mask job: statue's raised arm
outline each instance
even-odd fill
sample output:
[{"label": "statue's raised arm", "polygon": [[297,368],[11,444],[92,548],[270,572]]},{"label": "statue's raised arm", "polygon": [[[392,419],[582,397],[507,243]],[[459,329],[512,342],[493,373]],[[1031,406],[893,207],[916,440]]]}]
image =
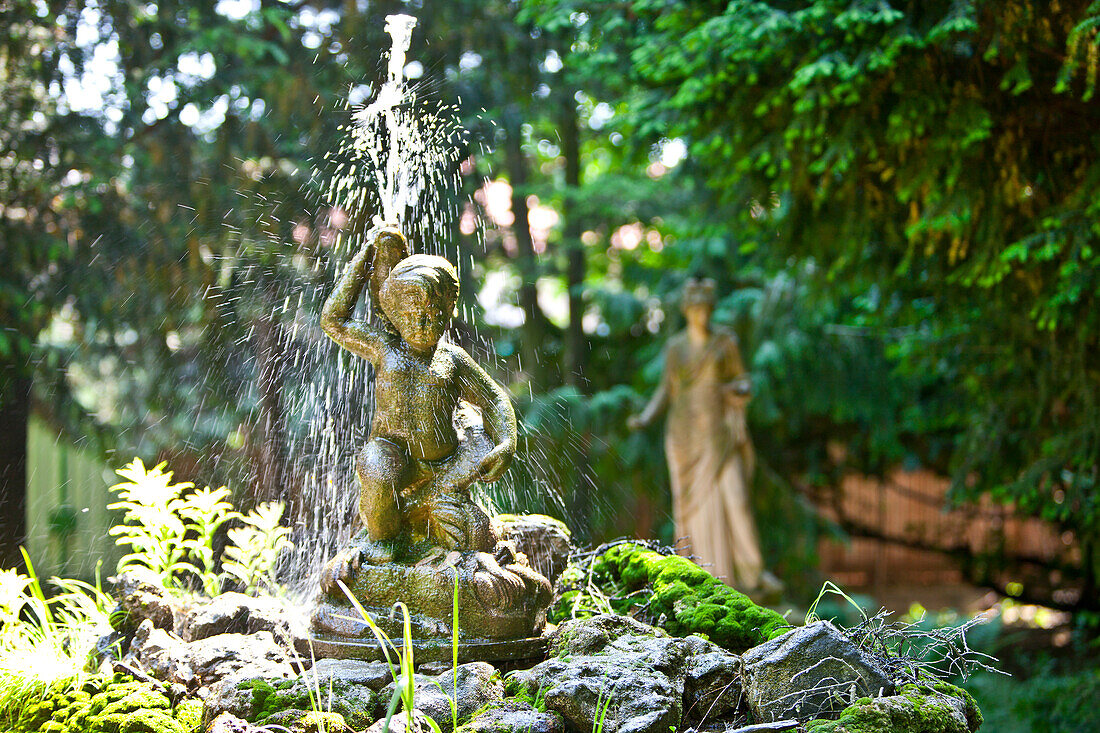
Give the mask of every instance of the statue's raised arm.
[{"label": "statue's raised arm", "polygon": [[368,281],[371,300],[376,305],[379,301],[379,290],[394,265],[408,254],[407,241],[396,227],[385,226],[376,228],[368,234],[366,246],[353,257],[324,306],[321,316],[321,326],[326,334],[342,347],[376,364],[380,351],[379,344],[392,329],[384,314],[378,314],[385,328],[379,328],[364,320],[354,320],[352,317],[364,286]]}]

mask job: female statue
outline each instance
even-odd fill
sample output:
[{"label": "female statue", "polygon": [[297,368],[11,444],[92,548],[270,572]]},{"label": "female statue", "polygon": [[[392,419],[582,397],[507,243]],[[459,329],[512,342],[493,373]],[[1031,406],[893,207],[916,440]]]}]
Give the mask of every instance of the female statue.
[{"label": "female statue", "polygon": [[754,468],[754,454],[746,427],[745,412],[752,387],[740,356],[736,335],[726,329],[712,327],[710,321],[715,299],[715,281],[691,278],[684,286],[681,305],[688,327],[672,337],[666,347],[664,371],[660,385],[643,412],[627,422],[632,429],[643,428],[668,409],[665,444],[672,489],[674,519],[677,537],[688,541],[681,551],[694,556],[717,576],[745,591],[777,590],[780,582],[764,570],[747,488]]}]

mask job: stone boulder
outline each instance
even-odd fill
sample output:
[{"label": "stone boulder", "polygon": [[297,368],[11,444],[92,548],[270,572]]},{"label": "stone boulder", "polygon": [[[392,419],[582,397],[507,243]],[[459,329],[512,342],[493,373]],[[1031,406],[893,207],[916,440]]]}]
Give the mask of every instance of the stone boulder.
[{"label": "stone boulder", "polygon": [[549,638],[549,649],[554,656],[530,669],[511,673],[508,682],[509,691],[527,698],[544,700],[546,708],[561,714],[571,729],[594,730],[603,719],[604,728],[622,733],[665,733],[672,727],[682,727],[685,700],[693,707],[689,718],[698,721],[725,716],[731,720],[737,717],[740,689],[737,683],[738,657],[698,637],[674,638],[663,631],[624,616],[602,615],[563,623]]},{"label": "stone boulder", "polygon": [[572,548],[571,537],[568,527],[561,521],[549,516],[536,514],[526,515],[503,514],[495,516],[492,523],[502,540],[511,541],[519,552],[524,554],[532,568],[547,578],[552,586],[566,568]]},{"label": "stone boulder", "polygon": [[512,698],[490,704],[467,723],[459,728],[459,733],[565,733],[564,723],[561,716],[553,712],[539,712],[528,702]]},{"label": "stone boulder", "polygon": [[749,650],[742,655],[742,676],[746,697],[756,721],[769,722],[790,719],[807,720],[837,713],[859,698],[893,695],[894,685],[881,667],[828,621],[820,621],[793,630]]},{"label": "stone boulder", "polygon": [[297,641],[308,637],[308,619],[304,609],[284,599],[269,596],[253,597],[240,593],[226,592],[204,602],[191,605],[178,614],[178,634],[186,641],[195,641],[226,633],[253,634],[263,631],[269,632],[279,641],[289,647]]},{"label": "stone boulder", "polygon": [[151,620],[146,619],[139,627],[131,642],[129,651],[124,661],[143,670],[153,677],[169,684],[178,684],[190,690],[210,688],[224,678],[246,675],[255,677],[280,678],[293,676],[293,671],[282,650],[267,631],[249,635],[235,634],[223,634],[192,642],[187,642],[164,630],[154,627]]},{"label": "stone boulder", "polygon": [[844,710],[836,720],[818,720],[807,723],[806,729],[812,733],[845,733],[849,731],[873,731],[883,733],[976,733],[982,722],[982,717],[972,697],[960,688],[940,683],[932,687],[906,685],[895,695],[876,698],[862,698]]},{"label": "stone boulder", "polygon": [[[388,729],[389,733],[431,733],[431,728],[427,718],[419,709],[413,709],[410,722],[410,714],[403,712],[397,713],[391,718]],[[370,726],[364,733],[386,733],[385,718],[383,717]]]},{"label": "stone boulder", "polygon": [[263,729],[252,725],[228,712],[224,712],[217,716],[211,723],[208,729],[209,733],[268,733]]},{"label": "stone boulder", "polygon": [[113,595],[119,599],[116,607],[110,615],[112,627],[128,635],[134,633],[144,620],[149,620],[155,628],[172,631],[175,625],[175,619],[179,604],[165,589],[159,576],[148,568],[135,566],[109,579],[113,590]]},{"label": "stone boulder", "polygon": [[340,715],[347,724],[360,731],[375,721],[379,698],[378,693],[392,678],[385,662],[369,662],[350,660],[323,659],[297,677],[268,679],[244,674],[231,675],[214,685],[204,707],[204,718],[209,721],[220,712],[227,711],[240,718],[259,724],[275,724],[282,720],[296,721],[319,705],[322,710]]},{"label": "stone boulder", "polygon": [[[504,686],[492,665],[485,662],[474,662],[457,666],[457,695],[455,672],[448,671],[436,676],[414,674],[414,698],[417,709],[434,720],[445,733],[453,730],[454,717],[451,705],[452,699],[456,704],[455,714],[460,725],[470,719],[473,714],[486,705],[503,699]],[[377,713],[379,717],[383,717],[396,688],[396,683],[391,681],[381,692]]]},{"label": "stone boulder", "polygon": [[718,721],[730,724],[747,722],[746,708],[741,680],[741,658],[700,637],[692,636],[683,639],[688,651],[688,663],[686,671],[683,718],[683,725],[699,728],[708,723]]}]

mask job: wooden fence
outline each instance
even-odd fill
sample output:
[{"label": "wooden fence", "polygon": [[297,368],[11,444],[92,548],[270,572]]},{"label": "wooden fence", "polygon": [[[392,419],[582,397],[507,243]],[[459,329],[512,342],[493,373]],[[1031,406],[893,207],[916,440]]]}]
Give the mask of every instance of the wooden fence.
[{"label": "wooden fence", "polygon": [[950,555],[933,548],[978,552],[990,552],[1049,559],[1073,555],[1073,536],[1062,535],[1050,525],[1039,520],[1014,517],[1010,507],[998,506],[986,501],[966,509],[945,510],[948,480],[927,471],[898,471],[883,481],[853,474],[844,480],[838,504],[822,500],[818,506],[827,517],[857,524],[871,534],[887,537],[893,541],[855,535],[847,543],[825,540],[818,545],[822,571],[846,587],[871,589],[894,585],[946,585],[962,583],[964,579],[956,561]]}]

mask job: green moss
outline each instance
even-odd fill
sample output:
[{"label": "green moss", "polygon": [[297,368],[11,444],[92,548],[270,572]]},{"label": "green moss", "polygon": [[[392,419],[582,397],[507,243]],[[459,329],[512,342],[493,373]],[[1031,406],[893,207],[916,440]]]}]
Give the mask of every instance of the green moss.
[{"label": "green moss", "polygon": [[[976,730],[981,723],[981,715],[969,694],[960,688],[944,683],[937,683],[931,686],[906,685],[900,689],[897,696],[875,699],[861,698],[844,710],[836,720],[815,720],[806,724],[807,733],[965,733]],[[966,706],[966,725],[953,716],[947,697],[953,697],[963,701]]]},{"label": "green moss", "polygon": [[189,729],[172,716],[170,702],[155,685],[117,676],[109,680],[101,678],[89,680],[81,689],[69,689],[63,684],[50,688],[40,701],[26,707],[13,729],[17,733],[188,733]]},{"label": "green moss", "polygon": [[203,700],[196,698],[190,698],[179,702],[173,712],[173,716],[187,731],[194,731],[200,728],[202,724],[203,714]]},{"label": "green moss", "polygon": [[253,696],[252,714],[247,717],[248,723],[269,724],[281,721],[283,713],[290,712],[290,718],[297,720],[304,711],[312,711],[319,704],[325,707],[331,706],[331,712],[340,715],[351,727],[364,728],[373,723],[376,694],[366,687],[337,682],[330,687],[326,684],[321,688],[322,701],[311,699],[309,688],[302,681],[294,679],[271,681],[260,679],[242,681],[237,689],[251,689]]},{"label": "green moss", "polygon": [[[591,570],[592,580],[606,596],[612,598],[612,609],[624,614],[638,607],[647,606],[650,615],[672,634],[679,636],[702,633],[720,646],[739,652],[780,635],[789,628],[780,614],[755,604],[745,595],[729,587],[688,559],[675,555],[665,556],[640,545],[626,543],[613,546],[592,561]],[[576,568],[570,568],[563,576],[562,587],[567,589],[550,613],[551,619],[559,622],[575,614],[582,617],[599,612],[602,607],[583,590],[587,574]]]},{"label": "green moss", "polygon": [[293,733],[328,733],[345,729],[347,725],[344,718],[339,713],[323,712],[309,712],[302,716],[293,727]]}]

